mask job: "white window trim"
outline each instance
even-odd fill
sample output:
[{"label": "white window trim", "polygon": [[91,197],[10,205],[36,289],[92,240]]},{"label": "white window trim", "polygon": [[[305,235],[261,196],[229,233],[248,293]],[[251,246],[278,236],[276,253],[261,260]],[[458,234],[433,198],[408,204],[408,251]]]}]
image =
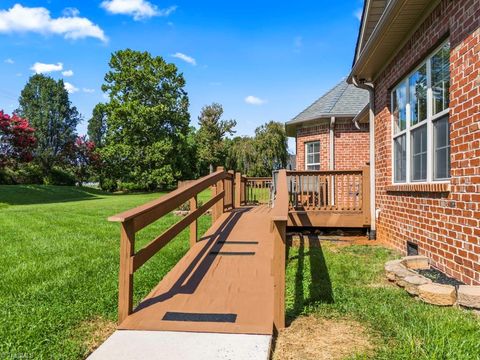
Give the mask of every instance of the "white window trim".
[{"label": "white window trim", "polygon": [[[435,180],[433,175],[434,173],[434,144],[433,140],[434,132],[433,122],[450,113],[450,107],[434,115],[433,114],[433,94],[431,85],[431,58],[450,40],[447,39],[427,56],[416,68],[405,76],[392,90],[390,95],[391,131],[391,182],[396,185],[401,184],[413,184],[418,185],[434,183],[437,184],[445,183],[450,184],[450,178],[440,179]],[[410,127],[411,112],[410,103],[410,95],[409,78],[426,64],[427,70],[427,118]],[[419,181],[411,181],[411,131],[426,124],[427,126],[427,179]],[[406,128],[395,134],[395,122],[393,108],[393,99],[394,91],[402,84],[406,84]],[[394,140],[405,134],[406,140],[405,139],[406,152],[406,181],[396,181],[395,176],[395,144]]]},{"label": "white window trim", "polygon": [[[321,160],[321,150],[320,145],[321,145],[319,140],[315,140],[313,141],[309,141],[304,143],[305,162],[305,169],[306,171],[310,171],[308,168],[309,165],[314,166],[318,165],[320,170],[321,162],[315,163],[308,163],[308,156],[309,154],[307,149],[309,144],[318,143],[319,145],[319,152],[318,150],[319,158],[320,162]],[[315,170],[310,170],[313,171]]]}]

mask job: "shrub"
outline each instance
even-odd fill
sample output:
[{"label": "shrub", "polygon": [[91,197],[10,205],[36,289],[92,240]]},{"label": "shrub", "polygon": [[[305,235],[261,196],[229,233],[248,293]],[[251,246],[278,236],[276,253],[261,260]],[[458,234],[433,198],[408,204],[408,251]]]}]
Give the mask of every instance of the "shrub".
[{"label": "shrub", "polygon": [[136,192],[145,191],[145,187],[143,185],[132,182],[120,182],[118,186],[118,190],[126,192]]},{"label": "shrub", "polygon": [[18,169],[6,168],[0,169],[0,184],[10,185],[21,184],[43,184],[43,177],[41,169],[39,166],[31,163],[26,164],[22,164]]},{"label": "shrub", "polygon": [[22,166],[16,171],[14,173],[14,179],[16,184],[43,184],[43,178],[42,169],[38,165],[31,163]]},{"label": "shrub", "polygon": [[56,167],[54,167],[46,177],[44,177],[43,181],[45,185],[63,185],[72,186],[76,184],[76,180],[74,175],[72,173],[60,168]]},{"label": "shrub", "polygon": [[116,180],[106,178],[102,178],[101,180],[100,178],[100,188],[105,191],[112,192],[116,191],[118,189],[118,185]]}]

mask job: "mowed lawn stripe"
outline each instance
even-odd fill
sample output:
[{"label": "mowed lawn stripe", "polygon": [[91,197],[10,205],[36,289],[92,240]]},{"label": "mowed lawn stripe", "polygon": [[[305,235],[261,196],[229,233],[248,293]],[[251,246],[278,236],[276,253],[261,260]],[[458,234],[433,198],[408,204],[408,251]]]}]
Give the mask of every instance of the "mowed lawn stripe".
[{"label": "mowed lawn stripe", "polygon": [[[67,359],[84,358],[89,334],[78,335],[78,328],[86,328],[81,325],[91,319],[100,318],[116,322],[119,242],[119,224],[106,222],[107,217],[118,212],[137,206],[163,195],[159,193],[122,195],[112,195],[93,190],[69,187],[42,186],[0,186],[0,242],[2,250],[0,254],[0,319],[0,353],[2,358],[63,358]],[[183,255],[188,250],[188,230],[185,230],[173,241],[135,274],[135,298],[137,302],[146,295]],[[138,246],[145,244],[177,221],[178,217],[170,214],[138,233]],[[210,224],[210,216],[204,216],[200,218],[199,230],[204,233]],[[210,195],[206,192],[201,194],[200,199],[205,200]]]}]

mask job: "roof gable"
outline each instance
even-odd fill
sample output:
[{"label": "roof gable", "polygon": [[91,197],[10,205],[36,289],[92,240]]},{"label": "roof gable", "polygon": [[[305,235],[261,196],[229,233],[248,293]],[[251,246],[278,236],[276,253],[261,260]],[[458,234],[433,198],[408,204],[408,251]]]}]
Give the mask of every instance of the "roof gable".
[{"label": "roof gable", "polygon": [[345,79],[341,79],[343,80],[326,93],[289,122],[287,122],[287,125],[294,124],[316,119],[332,117],[332,116],[353,117],[357,115],[366,105],[368,103],[369,97],[368,91],[358,88],[353,85],[347,83]]}]

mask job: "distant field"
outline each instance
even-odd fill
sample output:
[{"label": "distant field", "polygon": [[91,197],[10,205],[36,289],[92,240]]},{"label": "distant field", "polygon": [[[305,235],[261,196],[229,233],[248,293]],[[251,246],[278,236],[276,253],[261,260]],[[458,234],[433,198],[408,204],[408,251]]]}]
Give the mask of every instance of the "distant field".
[{"label": "distant field", "polygon": [[[113,195],[89,188],[45,186],[0,186],[0,294],[0,359],[77,359],[84,358],[92,344],[106,335],[101,333],[116,321],[119,254],[119,224],[107,222],[107,217],[159,197],[163,193]],[[135,274],[135,301],[137,302],[151,290],[188,249],[188,230],[186,230]],[[145,244],[177,221],[178,217],[170,214],[137,234],[137,245]],[[211,220],[209,216],[201,216],[198,227],[202,233],[209,227]],[[210,193],[206,192],[199,197],[203,202],[207,201]]]}]

